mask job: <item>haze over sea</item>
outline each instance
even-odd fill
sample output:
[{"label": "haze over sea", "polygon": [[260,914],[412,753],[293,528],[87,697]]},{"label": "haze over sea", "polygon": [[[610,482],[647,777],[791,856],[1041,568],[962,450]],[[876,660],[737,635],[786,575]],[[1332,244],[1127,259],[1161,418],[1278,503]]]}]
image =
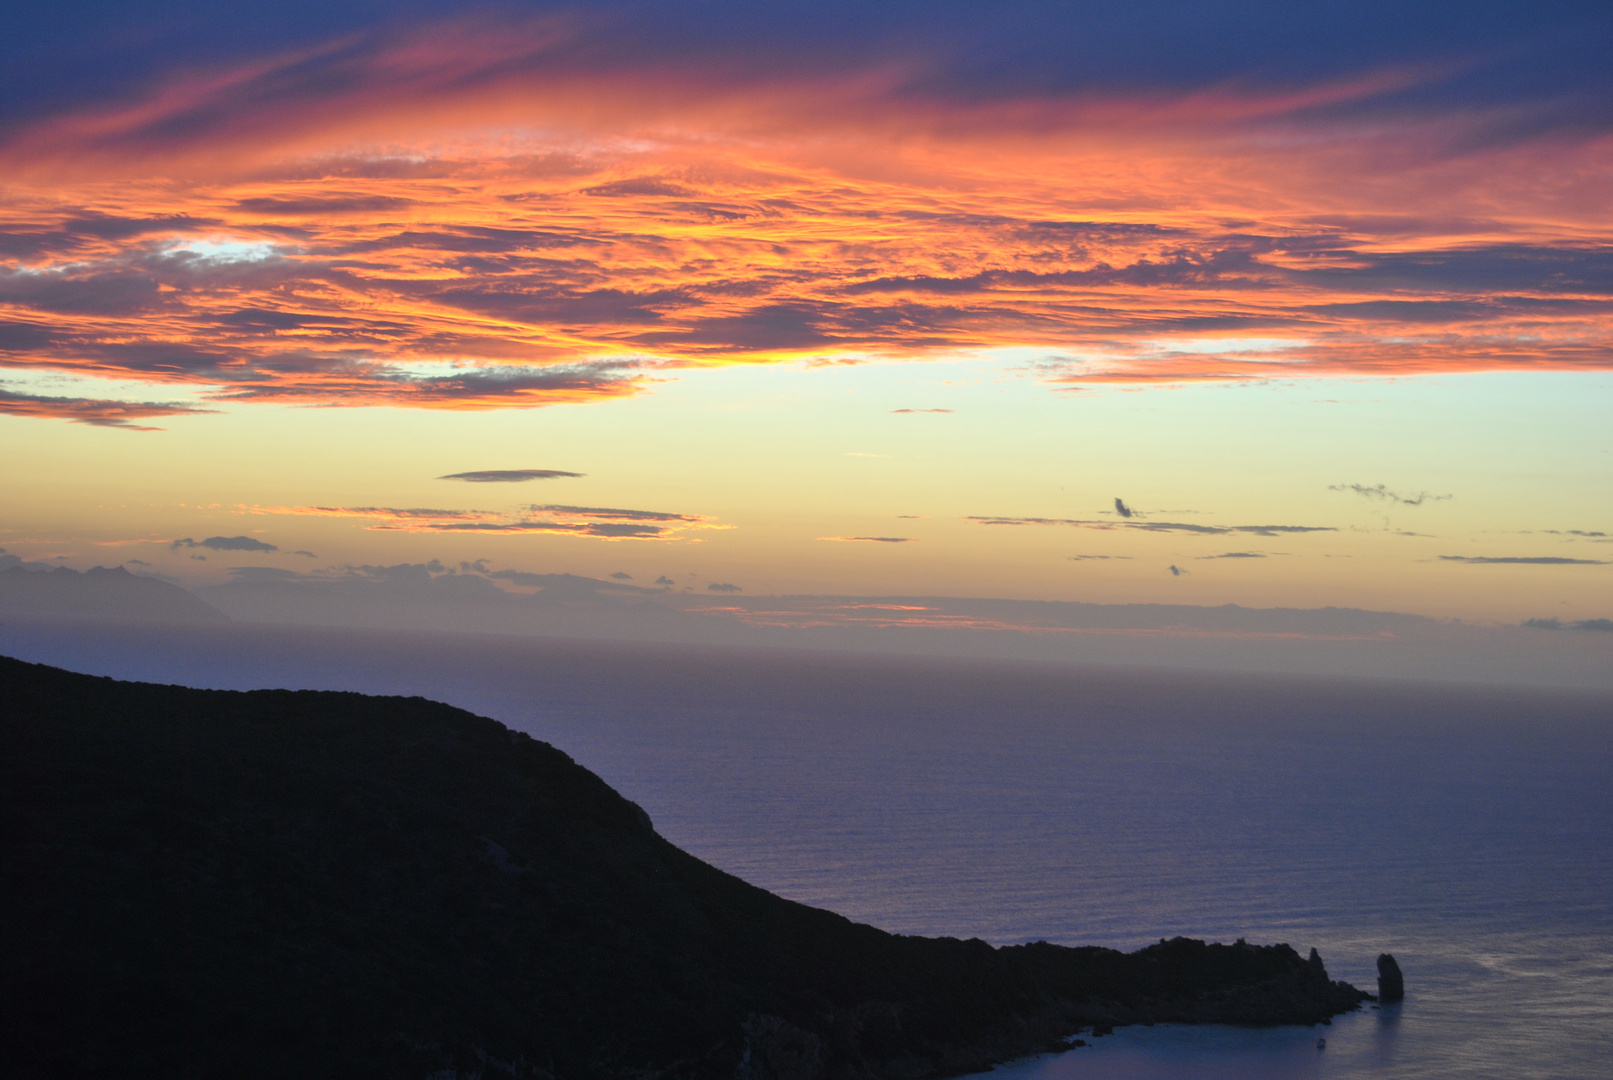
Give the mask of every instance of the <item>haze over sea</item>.
[{"label": "haze over sea", "polygon": [[10,621],[0,626],[0,653],[102,675],[228,688],[283,686],[431,696],[495,718],[557,745],[647,809],[661,834],[700,857],[772,891],[901,933],[1136,947],[1165,935],[1280,942],[1319,948],[1332,975],[1374,990],[1376,954],[1394,952],[1407,976],[1406,1003],[1344,1017],[1321,1029],[1129,1028],[1061,1056],[1005,1065],[1000,1078],[1239,1077],[1599,1077],[1613,1058],[1613,697],[1532,690],[783,652],[698,650],[546,640],[233,625],[192,627]]}]

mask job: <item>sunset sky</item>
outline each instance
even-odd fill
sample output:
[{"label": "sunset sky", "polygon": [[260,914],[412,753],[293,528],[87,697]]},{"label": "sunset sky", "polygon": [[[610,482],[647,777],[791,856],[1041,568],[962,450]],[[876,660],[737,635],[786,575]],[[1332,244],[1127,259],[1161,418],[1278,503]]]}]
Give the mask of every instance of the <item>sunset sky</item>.
[{"label": "sunset sky", "polygon": [[572,574],[703,595],[935,596],[1281,607],[1365,607],[1487,622],[1613,618],[1613,10],[1608,4],[1348,3],[453,5],[342,1],[250,6],[174,3],[28,5],[0,47],[0,549],[29,563],[119,565],[194,586],[225,582],[248,566],[325,577],[432,560],[463,574]]}]

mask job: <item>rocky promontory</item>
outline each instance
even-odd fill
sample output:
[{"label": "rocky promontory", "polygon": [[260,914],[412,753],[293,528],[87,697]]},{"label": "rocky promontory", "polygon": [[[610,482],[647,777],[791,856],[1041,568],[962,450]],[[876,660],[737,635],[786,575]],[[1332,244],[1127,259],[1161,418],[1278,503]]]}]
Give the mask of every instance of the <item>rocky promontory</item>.
[{"label": "rocky promontory", "polygon": [[223,692],[118,682],[0,658],[0,993],[0,1036],[17,1075],[65,1077],[461,1077],[806,1080],[950,1077],[1029,1053],[1063,1049],[1070,1037],[1089,1028],[1148,1022],[1312,1024],[1356,1007],[1367,996],[1286,945],[1212,944],[1177,937],[1132,953],[1038,943],[995,948],[979,940],[898,936],[772,895],[699,861],[658,835],[644,812],[557,749],[484,718],[421,699],[289,691]]}]

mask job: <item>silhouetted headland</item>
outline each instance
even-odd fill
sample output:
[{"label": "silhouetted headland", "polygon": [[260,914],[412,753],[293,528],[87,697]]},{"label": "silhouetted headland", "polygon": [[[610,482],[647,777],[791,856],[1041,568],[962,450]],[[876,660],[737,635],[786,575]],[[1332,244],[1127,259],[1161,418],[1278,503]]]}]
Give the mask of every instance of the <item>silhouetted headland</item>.
[{"label": "silhouetted headland", "polygon": [[1136,952],[899,936],[772,895],[697,860],[656,834],[645,812],[555,748],[491,721],[426,699],[293,691],[222,692],[113,681],[0,658],[0,799],[4,803],[0,1029],[8,1065],[19,1076],[717,1078],[748,1080],[939,1077],[976,1071],[1012,1057],[1061,1049],[1080,1031],[1141,1022],[1312,1024],[1357,1007],[1368,995],[1328,976],[1315,949],[1304,959],[1288,945],[1210,944],[1178,937]]}]

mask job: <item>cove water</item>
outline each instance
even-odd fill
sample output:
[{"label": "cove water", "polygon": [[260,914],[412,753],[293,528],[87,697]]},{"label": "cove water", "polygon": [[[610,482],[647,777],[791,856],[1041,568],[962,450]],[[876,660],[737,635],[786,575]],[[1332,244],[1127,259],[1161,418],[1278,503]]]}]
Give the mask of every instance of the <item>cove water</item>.
[{"label": "cove water", "polygon": [[1406,976],[1405,1003],[1351,1014],[1318,1028],[1128,1027],[1065,1054],[1000,1066],[992,1080],[1112,1080],[1118,1078],[1613,1077],[1613,698],[1421,685],[760,652],[711,652],[530,640],[228,627],[154,629],[9,623],[0,627],[0,652],[93,673],[219,687],[287,686],[428,695],[489,715],[555,744],[647,809],[661,834],[705,860],[774,892],[897,932],[1134,948],[1173,935],[1318,947],[1332,976],[1374,991],[1376,954],[1393,952]]}]

